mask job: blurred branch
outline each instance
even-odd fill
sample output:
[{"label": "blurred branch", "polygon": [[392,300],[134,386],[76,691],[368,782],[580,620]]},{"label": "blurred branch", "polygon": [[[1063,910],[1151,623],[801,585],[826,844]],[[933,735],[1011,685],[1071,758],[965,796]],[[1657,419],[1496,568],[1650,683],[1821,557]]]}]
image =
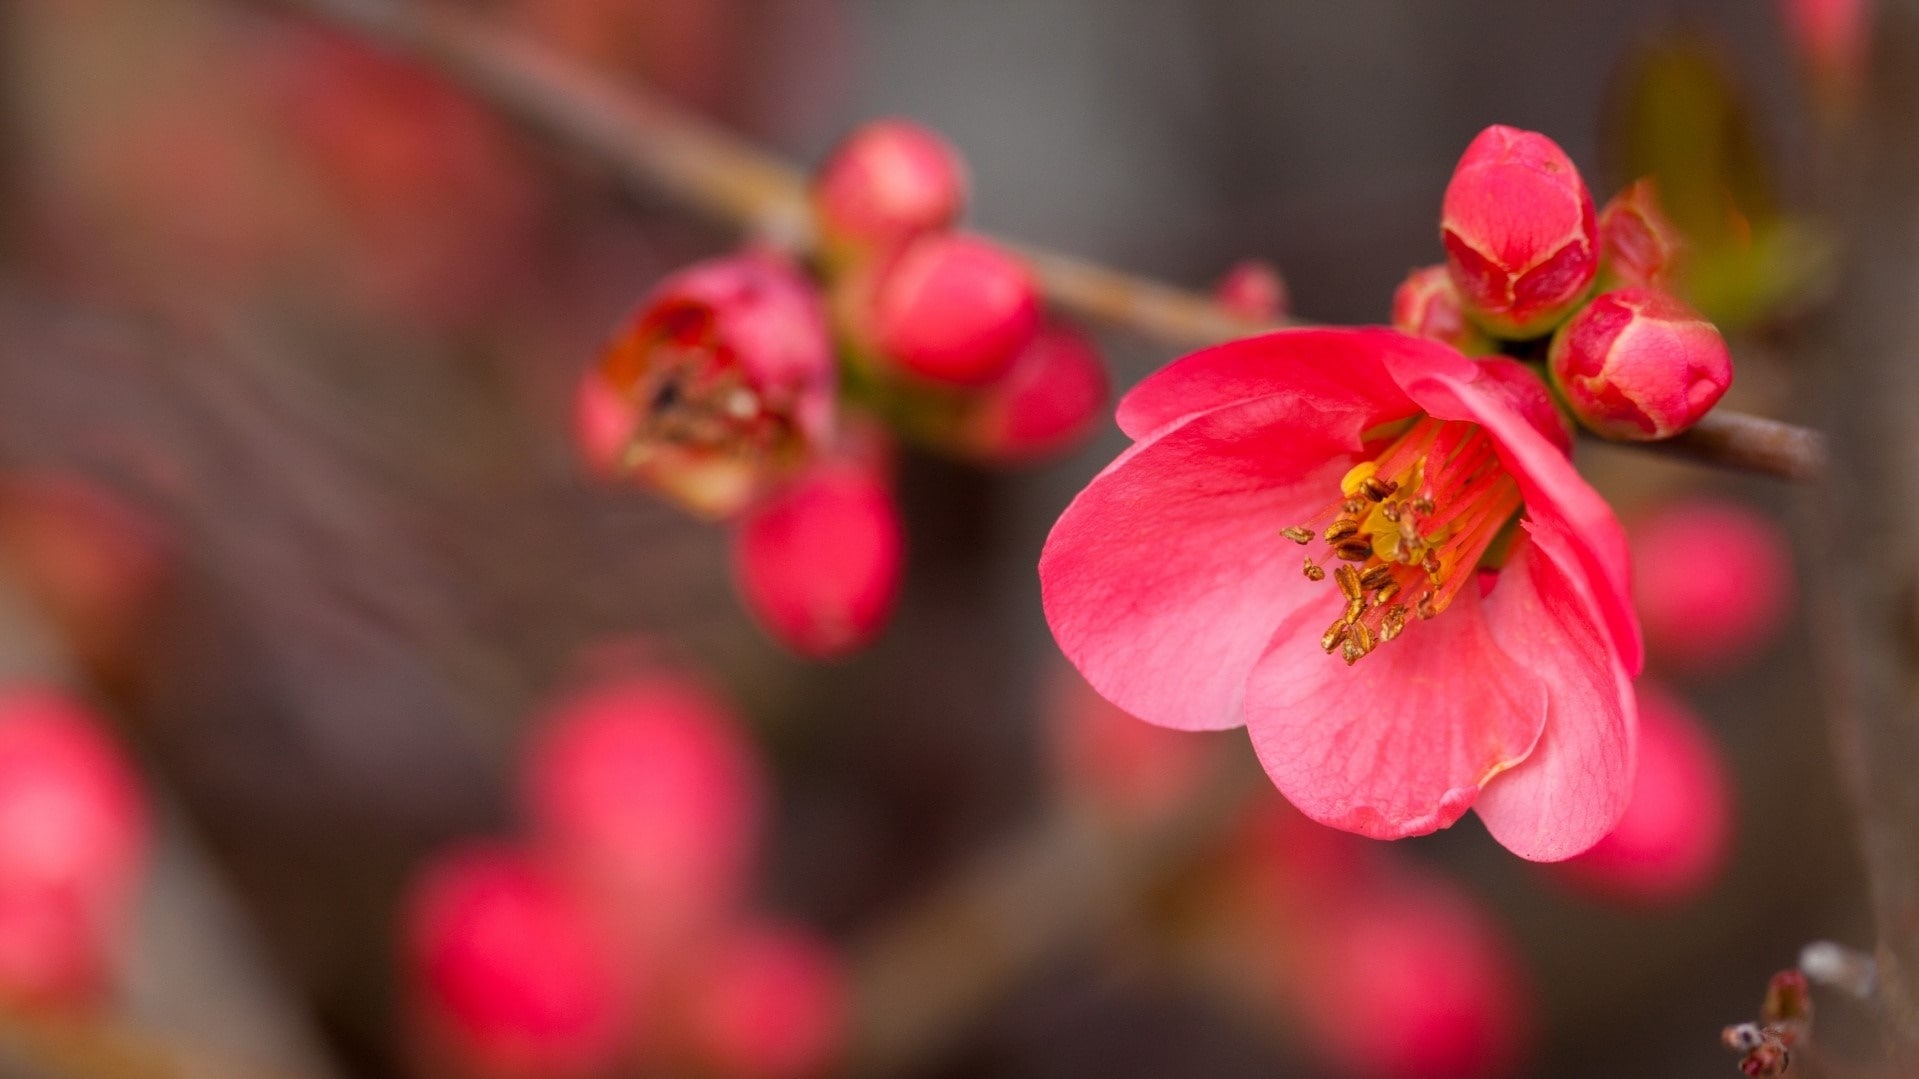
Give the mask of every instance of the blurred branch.
[{"label": "blurred branch", "polygon": [[287,1074],[222,1057],[99,1017],[38,1012],[22,1008],[0,1007],[0,1074],[55,1079],[295,1079]]},{"label": "blurred branch", "polygon": [[[457,12],[394,0],[263,0],[414,53],[493,106],[559,144],[594,159],[636,192],[666,195],[691,209],[792,249],[807,250],[813,241],[802,172],[649,92],[608,81],[543,48]],[[1198,348],[1272,328],[1228,315],[1208,297],[1048,250],[1012,245],[1028,260],[1051,301],[1090,319],[1119,325],[1178,349]],[[1721,411],[1692,433],[1664,443],[1634,444],[1727,467],[1794,479],[1816,475],[1824,461],[1818,433],[1761,418]]]},{"label": "blurred branch", "polygon": [[1897,0],[1876,7],[1869,92],[1864,110],[1838,144],[1827,169],[1826,205],[1841,217],[1846,244],[1836,305],[1819,339],[1828,350],[1817,367],[1825,422],[1832,431],[1830,485],[1817,490],[1815,549],[1839,555],[1814,562],[1823,577],[1815,609],[1832,736],[1855,812],[1877,936],[1874,1001],[1895,1066],[1905,1075],[1919,1070],[1919,781],[1919,490],[1919,367],[1912,360],[1919,338],[1919,141],[1914,138],[1913,118],[1919,115],[1919,0]]}]

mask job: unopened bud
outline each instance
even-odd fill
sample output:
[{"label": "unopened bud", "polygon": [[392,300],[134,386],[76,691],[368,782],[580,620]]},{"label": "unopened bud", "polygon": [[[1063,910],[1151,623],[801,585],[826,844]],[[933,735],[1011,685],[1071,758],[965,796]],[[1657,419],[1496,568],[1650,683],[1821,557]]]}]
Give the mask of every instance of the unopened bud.
[{"label": "unopened bud", "polygon": [[1479,362],[1478,384],[1501,398],[1537,432],[1569,458],[1573,450],[1573,431],[1540,375],[1526,365],[1505,357],[1495,356]]},{"label": "unopened bud", "polygon": [[1600,236],[1602,273],[1612,286],[1674,290],[1686,245],[1683,235],[1661,210],[1654,181],[1645,177],[1616,194],[1599,213],[1598,224]]},{"label": "unopened bud", "polygon": [[1466,149],[1444,194],[1441,231],[1450,270],[1471,318],[1496,337],[1526,338],[1547,332],[1583,298],[1596,276],[1598,251],[1595,205],[1575,166],[1559,146],[1542,134],[1496,125],[1484,130]]},{"label": "unopened bud", "polygon": [[813,181],[811,197],[823,239],[832,251],[854,254],[886,250],[918,234],[946,228],[956,220],[964,205],[967,185],[961,158],[951,145],[936,132],[906,119],[883,119],[859,127],[830,154]]},{"label": "unopened bud", "polygon": [[823,461],[743,516],[732,539],[734,581],[749,609],[771,635],[799,654],[822,659],[843,655],[869,643],[887,623],[897,599],[904,557],[904,538],[894,497],[885,477],[861,461]]},{"label": "unopened bud", "polygon": [[1392,304],[1392,325],[1403,332],[1445,344],[1469,355],[1491,352],[1491,343],[1466,317],[1459,291],[1446,265],[1436,265],[1413,271],[1396,289]]},{"label": "unopened bud", "polygon": [[[606,384],[581,390],[580,439],[593,462],[605,462],[608,448],[624,434],[624,444],[613,463],[701,515],[729,516],[802,460],[831,434],[837,370],[824,312],[813,285],[780,256],[751,251],[698,263],[662,281],[643,301],[609,347],[592,375]],[[629,420],[623,424],[612,403],[626,410]]]},{"label": "unopened bud", "polygon": [[855,336],[866,336],[881,360],[909,377],[936,384],[977,386],[989,383],[1005,373],[1040,325],[1040,303],[1036,283],[1024,264],[997,246],[981,238],[957,233],[936,233],[919,237],[880,270],[871,282],[870,307],[854,314]]},{"label": "unopened bud", "polygon": [[1229,312],[1247,321],[1267,324],[1279,322],[1288,316],[1290,308],[1290,296],[1285,280],[1277,268],[1270,261],[1249,258],[1236,263],[1221,277],[1214,289],[1215,300]]},{"label": "unopened bud", "polygon": [[967,424],[966,443],[978,454],[990,460],[1006,462],[1028,461],[1066,450],[1085,436],[1103,412],[1109,395],[1105,368],[1095,343],[1077,328],[1058,322],[1046,324],[1019,355],[1006,375],[985,389]]},{"label": "unopened bud", "polygon": [[1601,294],[1557,331],[1548,356],[1553,380],[1580,423],[1606,438],[1637,441],[1663,439],[1687,430],[1715,405],[1732,381],[1732,360],[1718,329],[1676,298],[1655,289],[1627,288]]}]

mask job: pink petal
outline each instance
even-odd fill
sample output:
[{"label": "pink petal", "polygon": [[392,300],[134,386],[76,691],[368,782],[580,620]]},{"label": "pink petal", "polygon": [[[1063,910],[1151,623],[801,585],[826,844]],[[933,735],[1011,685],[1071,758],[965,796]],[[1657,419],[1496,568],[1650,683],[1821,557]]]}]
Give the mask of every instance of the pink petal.
[{"label": "pink petal", "polygon": [[1282,618],[1304,600],[1312,583],[1303,578],[1300,548],[1280,535],[1280,529],[1303,522],[1332,502],[1359,446],[1359,422],[1329,422],[1308,403],[1271,395],[1208,413],[1129,450],[1090,483],[1060,517],[1048,539],[1039,564],[1045,614],[1062,649],[1097,690],[1120,707],[1151,722],[1182,729],[1224,729],[1240,725],[1244,680]]},{"label": "pink petal", "polygon": [[1526,521],[1529,538],[1508,565],[1486,606],[1492,632],[1508,655],[1540,676],[1549,690],[1545,730],[1530,758],[1487,785],[1475,807],[1492,835],[1512,852],[1530,860],[1557,861],[1585,851],[1607,834],[1623,814],[1632,791],[1638,715],[1628,671],[1600,630],[1594,595],[1585,585],[1574,538],[1546,521]]},{"label": "pink petal", "polygon": [[1501,460],[1518,480],[1529,519],[1551,523],[1567,540],[1568,567],[1588,584],[1597,614],[1628,671],[1636,675],[1643,665],[1643,647],[1630,593],[1630,560],[1624,530],[1603,498],[1581,477],[1570,461],[1513,408],[1504,395],[1470,377],[1461,379],[1454,367],[1417,363],[1418,358],[1402,350],[1388,353],[1385,360],[1420,407],[1440,419],[1472,420],[1492,434]]},{"label": "pink petal", "polygon": [[1320,650],[1319,637],[1344,608],[1337,589],[1320,589],[1279,631],[1247,681],[1247,719],[1254,746],[1267,772],[1290,802],[1321,823],[1382,839],[1427,833],[1452,824],[1472,805],[1485,781],[1528,757],[1547,716],[1547,690],[1538,677],[1503,651],[1489,630],[1477,589],[1468,588],[1436,619],[1411,623],[1399,639],[1385,643],[1352,667]]},{"label": "pink petal", "polygon": [[[1384,343],[1401,336],[1384,330],[1314,329],[1281,331],[1222,344],[1178,359],[1142,381],[1119,402],[1115,418],[1122,431],[1136,439],[1145,440],[1192,416],[1262,396],[1283,393],[1322,415],[1328,424],[1336,417],[1354,419],[1364,427],[1413,414],[1414,408],[1379,360]],[[1429,346],[1460,364],[1471,363],[1443,346]]]}]

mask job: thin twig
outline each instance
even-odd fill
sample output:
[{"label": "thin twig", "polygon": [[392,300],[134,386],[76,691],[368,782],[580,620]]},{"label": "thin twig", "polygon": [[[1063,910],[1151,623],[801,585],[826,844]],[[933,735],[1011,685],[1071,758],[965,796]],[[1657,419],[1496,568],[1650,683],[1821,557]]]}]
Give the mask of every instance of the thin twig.
[{"label": "thin twig", "polygon": [[[360,33],[420,57],[498,109],[554,141],[601,164],[638,194],[666,196],[691,209],[793,249],[809,249],[813,238],[801,171],[639,87],[614,84],[527,40],[455,12],[392,0],[267,0],[281,7]],[[1271,328],[1231,316],[1203,295],[1050,251],[1015,244],[1033,268],[1051,302],[1088,318],[1125,327],[1175,348],[1194,349]],[[1818,432],[1758,417],[1721,410],[1684,436],[1659,443],[1634,444],[1652,451],[1675,453],[1712,464],[1793,479],[1807,479],[1823,468],[1824,448]]]}]

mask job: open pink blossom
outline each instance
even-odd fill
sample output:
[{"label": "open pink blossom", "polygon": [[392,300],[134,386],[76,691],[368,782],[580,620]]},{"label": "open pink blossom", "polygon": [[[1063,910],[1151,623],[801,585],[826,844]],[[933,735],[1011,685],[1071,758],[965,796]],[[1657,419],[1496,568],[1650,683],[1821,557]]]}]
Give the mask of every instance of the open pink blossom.
[{"label": "open pink blossom", "polygon": [[1537,377],[1510,360],[1473,361],[1442,345],[1383,329],[1281,331],[1194,353],[1147,379],[1119,404],[1118,424],[1137,441],[1074,499],[1051,533],[1039,564],[1047,618],[1062,648],[1097,690],[1129,712],[1164,726],[1194,730],[1247,726],[1262,763],[1282,793],[1314,820],[1381,839],[1420,834],[1450,825],[1473,807],[1502,845],[1531,860],[1562,860],[1591,846],[1615,824],[1631,792],[1637,719],[1629,681],[1642,662],[1623,534],[1610,509],[1569,464],[1565,428]]}]

